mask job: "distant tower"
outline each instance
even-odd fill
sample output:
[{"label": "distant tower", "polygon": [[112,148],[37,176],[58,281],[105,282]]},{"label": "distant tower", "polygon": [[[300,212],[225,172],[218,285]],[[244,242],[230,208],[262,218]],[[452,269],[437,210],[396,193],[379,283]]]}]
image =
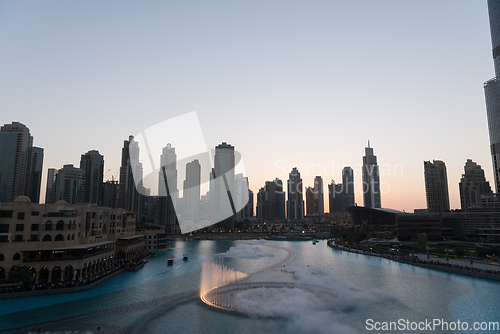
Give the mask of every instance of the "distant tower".
[{"label": "distant tower", "polygon": [[56,192],[56,186],[55,182],[56,182],[57,169],[53,168],[49,168],[48,171],[47,176],[46,195],[45,200],[45,204],[51,204],[55,203],[55,199],[56,195],[55,190]]},{"label": "distant tower", "polygon": [[32,147],[29,172],[30,173],[29,177],[28,194],[27,194],[31,201],[35,203],[39,203],[41,186],[42,173],[44,152],[43,148],[37,147]]},{"label": "distant tower", "polygon": [[373,208],[381,208],[380,180],[379,177],[379,167],[377,163],[377,157],[373,155],[373,148],[370,147],[370,143],[368,140],[368,147],[365,148],[365,155],[363,158],[362,176],[363,178],[363,191],[364,207]]},{"label": "distant tower", "polygon": [[[234,147],[224,142],[215,147],[214,166],[214,199],[213,222],[222,222],[226,225],[232,225],[234,221],[234,213],[235,208],[232,193],[234,190],[234,185],[235,175],[234,171],[235,165],[235,154]],[[233,216],[228,217],[232,212]]]},{"label": "distant tower", "polygon": [[67,165],[64,165],[62,169],[59,169],[56,175],[55,186],[55,202],[62,200],[66,201],[70,204],[74,204],[78,203],[83,202],[84,184],[84,172],[82,169],[74,167],[71,163]]},{"label": "distant tower", "polygon": [[347,208],[355,205],[354,186],[354,176],[353,178],[354,173],[352,167],[347,166],[342,169],[342,177],[343,181],[342,186],[342,212],[347,212]]},{"label": "distant tower", "polygon": [[433,160],[433,162],[428,161],[424,161],[424,172],[426,193],[427,207],[429,213],[437,213],[450,211],[449,197],[447,179],[447,173],[445,164],[443,161]]},{"label": "distant tower", "polygon": [[273,181],[265,181],[265,187],[261,188],[257,196],[258,200],[257,208],[258,218],[268,221],[280,220],[285,219],[285,194],[283,191],[283,185],[280,179],[277,178]]},{"label": "distant tower", "polygon": [[460,181],[459,185],[461,204],[461,209],[465,212],[469,210],[470,204],[480,204],[482,199],[482,195],[487,194],[491,194],[492,192],[489,182],[486,181],[484,174],[484,170],[469,158],[466,162],[464,169],[464,173]]},{"label": "distant tower", "polygon": [[129,136],[129,140],[124,140],[124,146],[122,149],[122,155],[120,171],[119,188],[119,207],[131,212],[142,213],[142,197],[136,187],[136,183],[134,181],[134,175],[140,176],[140,180],[137,179],[138,187],[142,187],[142,165],[139,161],[139,156],[140,150],[137,142],[135,141],[133,136]]},{"label": "distant tower", "polygon": [[[175,148],[169,143],[162,149],[162,153],[160,157],[159,184],[158,211],[159,224],[165,227],[165,232],[178,233],[179,231],[179,227],[175,211],[174,205],[178,200],[177,171],[177,156],[175,152]],[[165,169],[165,174],[167,178],[168,192],[166,186],[163,171],[163,166]]]},{"label": "distant tower", "polygon": [[186,178],[183,184],[183,212],[181,220],[186,221],[198,222],[200,219],[200,194],[201,178],[201,166],[198,160],[194,160],[186,164]]},{"label": "distant tower", "polygon": [[[242,207],[242,209],[236,212],[235,221],[241,221],[246,218],[249,218],[253,216],[253,198],[252,200],[253,195],[249,189],[249,184],[248,177],[244,177],[242,173],[240,173],[235,175],[234,192],[234,202],[237,207]],[[252,202],[252,204],[249,203]]]},{"label": "distant tower", "polygon": [[316,213],[319,217],[323,217],[325,216],[324,203],[324,195],[323,180],[320,176],[316,176],[314,180],[314,189],[315,209]]},{"label": "distant tower", "polygon": [[343,189],[343,184],[335,184],[334,180],[333,179],[329,185],[328,184],[329,196],[329,212],[331,213],[338,212],[342,212],[343,194],[344,190]]},{"label": "distant tower", "polygon": [[103,205],[104,185],[103,181],[104,171],[104,157],[96,150],[91,150],[86,153],[81,155],[80,167],[84,172],[84,181],[83,202],[90,203],[94,203],[100,206]]},{"label": "distant tower", "polygon": [[[33,138],[30,134],[29,130],[25,125],[18,122],[12,122],[12,124],[5,124],[0,129],[0,203],[12,202],[17,197],[23,195],[29,196],[33,202],[38,202],[40,189],[42,164],[43,160],[43,149],[39,148],[33,148]],[[32,162],[33,159],[37,160]]]},{"label": "distant tower", "polygon": [[485,95],[490,141],[490,148],[492,157],[494,177],[495,187],[497,193],[500,193],[500,0],[488,0],[488,5],[490,26],[492,45],[492,52],[494,61],[495,77],[484,84]]},{"label": "distant tower", "polygon": [[289,178],[287,184],[288,197],[287,204],[287,218],[291,220],[302,220],[304,217],[304,208],[303,191],[302,180],[299,172],[295,166],[290,173]]}]

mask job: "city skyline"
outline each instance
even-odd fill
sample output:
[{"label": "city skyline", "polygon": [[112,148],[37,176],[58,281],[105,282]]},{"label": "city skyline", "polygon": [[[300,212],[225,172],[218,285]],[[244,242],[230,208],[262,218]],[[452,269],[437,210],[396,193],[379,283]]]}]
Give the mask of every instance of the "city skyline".
[{"label": "city skyline", "polygon": [[[251,190],[256,194],[266,181],[277,177],[286,180],[291,169],[297,166],[305,186],[312,186],[315,175],[321,175],[327,185],[333,179],[340,184],[344,165],[354,168],[357,204],[362,205],[360,187],[363,149],[369,138],[375,148],[381,173],[380,182],[390,188],[383,196],[383,207],[408,211],[426,207],[422,161],[437,159],[447,164],[451,209],[460,209],[459,184],[464,162],[469,158],[483,166],[487,182],[494,184],[482,84],[492,76],[491,45],[486,2],[426,1],[410,4],[393,1],[359,4],[321,1],[312,5],[290,2],[284,5],[255,2],[251,4],[172,4],[152,3],[150,7],[131,4],[117,8],[110,4],[99,4],[90,12],[91,6],[64,2],[43,6],[35,2],[5,2],[0,5],[0,39],[7,51],[0,56],[2,124],[18,121],[29,127],[37,146],[45,148],[42,185],[46,184],[47,170],[69,164],[78,165],[80,154],[97,149],[105,158],[105,180],[118,179],[121,147],[125,138],[164,120],[194,110],[198,112],[208,148],[225,141],[234,145],[244,158]],[[424,132],[440,134],[432,138],[422,136]],[[459,129],[467,129],[467,139]],[[270,128],[263,134],[259,131],[264,127]]]}]

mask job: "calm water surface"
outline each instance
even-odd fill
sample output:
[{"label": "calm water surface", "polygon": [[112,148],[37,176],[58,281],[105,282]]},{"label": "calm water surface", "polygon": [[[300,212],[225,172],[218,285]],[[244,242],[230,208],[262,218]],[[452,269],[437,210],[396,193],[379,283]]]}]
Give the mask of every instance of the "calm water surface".
[{"label": "calm water surface", "polygon": [[[380,258],[343,252],[329,248],[324,240],[315,245],[309,242],[188,241],[177,239],[166,252],[159,253],[137,272],[124,273],[94,289],[85,292],[0,301],[0,331],[8,333],[51,332],[96,333],[99,325],[102,331],[131,332],[141,323],[141,333],[360,333],[366,332],[366,320],[388,322],[401,320],[418,321],[438,319],[449,322],[466,321],[471,327],[474,322],[500,321],[500,283],[407,265]],[[293,250],[295,255],[285,268],[275,270],[278,277],[282,269],[298,283],[307,284],[316,288],[304,290],[298,289],[255,289],[242,292],[237,297],[247,314],[234,314],[213,309],[194,299],[173,306],[167,310],[162,308],[165,303],[150,303],[163,297],[166,303],[170,297],[199,288],[202,261],[215,261],[235,270],[250,274],[269,267],[285,258],[288,252],[274,247],[283,247]],[[153,321],[144,324],[140,322],[150,314],[157,314]],[[176,259],[173,266],[166,266],[167,257],[173,255]],[[182,261],[182,253],[189,253],[189,261]],[[70,322],[56,322],[67,317],[73,317]],[[478,333],[494,333],[495,331],[481,331]],[[406,330],[391,333],[410,333]],[[466,333],[476,333],[472,329]]]}]

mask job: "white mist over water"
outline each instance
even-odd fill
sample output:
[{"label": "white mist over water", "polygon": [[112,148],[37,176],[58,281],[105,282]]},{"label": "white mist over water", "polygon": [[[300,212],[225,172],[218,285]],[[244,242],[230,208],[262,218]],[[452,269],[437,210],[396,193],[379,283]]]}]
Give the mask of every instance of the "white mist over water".
[{"label": "white mist over water", "polygon": [[349,326],[344,315],[351,313],[382,306],[386,304],[395,302],[396,298],[389,292],[377,289],[362,290],[349,283],[338,278],[331,272],[321,268],[295,267],[291,268],[287,267],[283,270],[292,274],[297,287],[293,288],[262,288],[247,290],[237,294],[235,300],[238,309],[251,316],[275,318],[281,318],[287,320],[287,333],[337,333],[348,334],[357,333],[359,326]]},{"label": "white mist over water", "polygon": [[257,259],[263,257],[274,257],[274,253],[264,252],[259,246],[256,246],[252,247],[232,247],[227,251],[224,253],[216,254],[225,257],[233,257],[247,259]]}]

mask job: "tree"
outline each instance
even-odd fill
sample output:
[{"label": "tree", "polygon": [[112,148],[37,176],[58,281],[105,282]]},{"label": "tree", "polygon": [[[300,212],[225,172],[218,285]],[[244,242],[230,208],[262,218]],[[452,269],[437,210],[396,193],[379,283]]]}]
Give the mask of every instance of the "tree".
[{"label": "tree", "polygon": [[9,279],[13,282],[18,282],[27,283],[31,281],[31,274],[28,267],[24,266],[12,266],[8,274]]}]

